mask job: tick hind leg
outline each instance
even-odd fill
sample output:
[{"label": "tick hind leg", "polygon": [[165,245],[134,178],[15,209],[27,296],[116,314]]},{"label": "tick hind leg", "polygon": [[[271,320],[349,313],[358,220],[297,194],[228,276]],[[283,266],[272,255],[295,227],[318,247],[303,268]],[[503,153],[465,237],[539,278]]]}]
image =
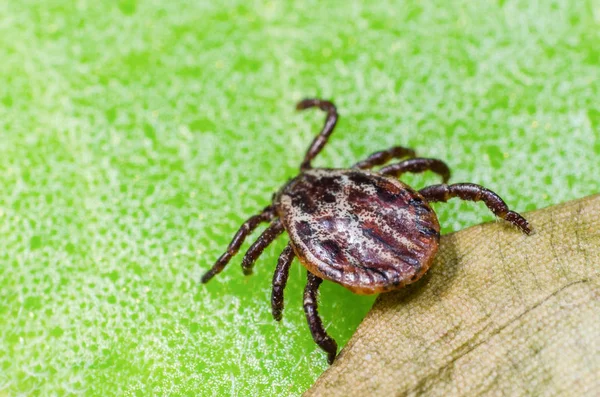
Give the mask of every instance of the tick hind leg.
[{"label": "tick hind leg", "polygon": [[318,289],[323,280],[311,273],[307,271],[307,283],[304,292],[304,301],[303,305],[306,317],[313,339],[328,355],[328,362],[331,366],[336,356],[337,352],[337,343],[326,332],[324,328],[320,317],[317,310],[317,297]]},{"label": "tick hind leg", "polygon": [[247,236],[253,232],[260,223],[272,220],[275,216],[275,212],[272,206],[267,206],[260,214],[252,216],[242,224],[227,248],[226,252],[222,254],[220,258],[216,262],[211,269],[204,274],[201,279],[201,283],[206,283],[216,275],[222,271],[234,255],[236,255]]},{"label": "tick hind leg", "polygon": [[333,103],[329,101],[313,98],[308,98],[299,102],[296,107],[297,110],[302,110],[314,107],[317,107],[323,111],[327,112],[325,123],[320,133],[314,139],[309,148],[301,165],[301,170],[311,169],[311,162],[323,148],[327,142],[329,137],[334,129],[338,119],[337,109]]},{"label": "tick hind leg", "polygon": [[416,154],[414,150],[412,149],[400,146],[396,146],[387,150],[376,152],[372,154],[366,159],[359,162],[354,165],[353,168],[366,169],[370,169],[376,166],[382,165],[392,160],[393,159],[397,159],[409,157],[415,157]]},{"label": "tick hind leg", "polygon": [[255,262],[262,253],[266,247],[272,243],[284,230],[284,228],[280,220],[276,219],[267,229],[265,229],[258,239],[253,243],[246,253],[242,261],[242,268],[245,275],[250,275]]},{"label": "tick hind leg", "polygon": [[470,201],[483,201],[490,210],[497,216],[515,225],[525,233],[530,235],[531,231],[529,224],[525,218],[518,213],[510,210],[504,201],[494,192],[479,185],[468,183],[460,183],[449,185],[443,184],[430,186],[420,190],[425,199],[430,202],[446,202],[450,199],[456,197]]},{"label": "tick hind leg", "polygon": [[389,165],[380,169],[378,172],[382,174],[397,177],[399,177],[403,174],[408,172],[413,173],[421,173],[429,170],[441,176],[444,184],[449,180],[451,173],[449,167],[441,160],[429,158],[413,158],[398,163]]},{"label": "tick hind leg", "polygon": [[292,247],[290,243],[289,243],[280,255],[273,278],[271,303],[272,307],[272,314],[275,320],[280,321],[282,317],[282,313],[284,306],[284,290],[286,286],[289,274],[289,270],[295,255]]}]

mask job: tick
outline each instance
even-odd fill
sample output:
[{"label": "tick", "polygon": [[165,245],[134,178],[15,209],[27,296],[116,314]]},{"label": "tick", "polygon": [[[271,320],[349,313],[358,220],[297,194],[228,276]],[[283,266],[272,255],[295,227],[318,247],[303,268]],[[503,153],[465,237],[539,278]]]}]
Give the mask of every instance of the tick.
[{"label": "tick", "polygon": [[[243,274],[251,274],[254,263],[266,247],[285,231],[289,237],[289,242],[279,257],[272,283],[272,314],[276,321],[281,320],[284,303],[284,291],[293,259],[297,257],[307,271],[307,282],[304,292],[304,310],[313,339],[327,354],[329,364],[333,363],[337,353],[337,343],[326,333],[317,310],[317,290],[324,279],[335,282],[358,294],[372,294],[392,291],[419,280],[429,268],[438,249],[440,236],[440,224],[429,202],[445,202],[454,197],[470,201],[482,201],[497,216],[513,224],[526,234],[531,232],[526,218],[511,210],[497,194],[481,186],[469,183],[447,184],[451,174],[448,166],[439,159],[417,157],[414,150],[398,146],[375,153],[347,169],[313,168],[311,162],[325,146],[337,123],[338,115],[335,105],[329,101],[317,99],[304,99],[296,105],[298,110],[316,107],[327,113],[323,128],[311,144],[300,167],[300,173],[281,188],[273,197],[271,204],[242,224],[224,253],[201,279],[204,284],[221,272],[240,248],[245,239],[260,223],[267,222],[271,223],[250,247],[242,260]],[[415,190],[398,179],[403,173],[420,173],[429,170],[439,175],[444,183]],[[391,159],[405,159],[384,167]]]}]

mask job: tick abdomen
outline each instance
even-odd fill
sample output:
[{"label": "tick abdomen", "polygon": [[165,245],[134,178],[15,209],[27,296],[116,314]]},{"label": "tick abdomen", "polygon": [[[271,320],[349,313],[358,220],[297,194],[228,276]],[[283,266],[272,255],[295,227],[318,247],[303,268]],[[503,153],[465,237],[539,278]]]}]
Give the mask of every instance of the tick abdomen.
[{"label": "tick abdomen", "polygon": [[370,294],[393,290],[417,280],[430,266],[438,247],[440,227],[436,215],[419,193],[397,179],[358,169],[312,169],[303,172],[287,184],[276,197],[274,206],[290,237],[294,251],[304,266],[319,277],[336,282],[357,293]]}]

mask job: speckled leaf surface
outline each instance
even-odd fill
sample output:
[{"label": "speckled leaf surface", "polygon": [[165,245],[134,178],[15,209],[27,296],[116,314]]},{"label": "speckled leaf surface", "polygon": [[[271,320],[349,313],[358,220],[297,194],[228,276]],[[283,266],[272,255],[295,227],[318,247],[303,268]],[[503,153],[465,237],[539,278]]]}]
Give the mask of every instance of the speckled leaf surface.
[{"label": "speckled leaf surface", "polygon": [[[335,99],[342,115],[337,132],[315,165],[344,167],[372,152],[399,144],[414,147],[421,155],[445,159],[454,171],[453,180],[480,183],[500,193],[515,210],[529,210],[599,192],[600,80],[600,9],[596,1],[554,1],[424,2],[286,2],[83,2],[0,2],[0,374],[0,393],[114,395],[298,395],[327,367],[324,355],[312,342],[300,305],[305,273],[297,262],[292,269],[283,322],[277,325],[269,315],[270,280],[277,256],[286,244],[283,237],[265,252],[251,278],[242,276],[238,259],[208,286],[198,286],[199,277],[220,254],[240,223],[268,203],[272,193],[295,173],[305,149],[323,121],[320,113],[295,114],[294,103],[306,95]],[[321,310],[330,334],[345,345],[374,300],[357,296],[326,282],[321,293]],[[493,218],[481,205],[453,202],[436,206],[445,233]],[[427,175],[405,179],[416,187],[435,182],[436,177]]]}]

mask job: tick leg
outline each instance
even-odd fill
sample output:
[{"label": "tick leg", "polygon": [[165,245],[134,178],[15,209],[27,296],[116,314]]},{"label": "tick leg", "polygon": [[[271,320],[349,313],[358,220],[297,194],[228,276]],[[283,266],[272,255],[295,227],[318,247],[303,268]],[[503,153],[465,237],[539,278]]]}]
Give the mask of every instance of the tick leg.
[{"label": "tick leg", "polygon": [[463,200],[474,201],[483,201],[488,208],[497,216],[515,225],[525,233],[530,234],[531,230],[526,219],[516,212],[510,210],[504,201],[494,192],[479,185],[468,183],[460,183],[449,185],[443,184],[430,186],[420,190],[425,199],[430,202],[445,202],[452,198],[457,197]]},{"label": "tick leg", "polygon": [[250,275],[255,262],[262,253],[266,247],[272,243],[285,229],[279,219],[277,219],[272,223],[270,224],[268,228],[264,230],[257,240],[253,243],[246,253],[242,261],[242,268],[245,275]]},{"label": "tick leg", "polygon": [[442,160],[427,158],[413,158],[381,168],[378,172],[385,175],[399,177],[404,173],[408,172],[413,173],[419,173],[430,170],[435,173],[441,176],[444,183],[448,181],[450,177],[450,171],[447,165]]},{"label": "tick leg", "polygon": [[230,260],[239,250],[245,239],[260,223],[269,221],[273,219],[275,215],[275,212],[272,206],[267,206],[260,214],[252,216],[242,224],[227,248],[226,252],[222,254],[210,270],[203,275],[201,279],[201,283],[206,283],[217,274],[223,270]]},{"label": "tick leg", "polygon": [[308,280],[304,292],[304,301],[303,305],[306,317],[313,339],[328,355],[328,362],[331,366],[336,356],[337,352],[337,344],[326,332],[322,324],[322,322],[317,310],[317,295],[318,289],[323,280],[311,273],[307,271],[307,278]]},{"label": "tick leg", "polygon": [[290,243],[289,243],[280,255],[273,278],[271,303],[272,307],[272,315],[276,321],[280,321],[282,317],[282,313],[284,306],[284,290],[286,286],[289,274],[289,270],[295,255],[292,247]]},{"label": "tick leg", "polygon": [[322,129],[317,137],[315,137],[309,148],[301,165],[301,170],[310,169],[312,160],[323,148],[327,142],[329,137],[333,131],[338,119],[337,111],[335,105],[329,101],[318,99],[308,98],[299,102],[296,107],[297,110],[302,110],[314,107],[317,107],[323,111],[327,112],[325,123]]},{"label": "tick leg", "polygon": [[393,159],[403,158],[408,157],[415,157],[416,154],[414,150],[412,149],[399,146],[395,146],[387,150],[376,152],[372,154],[366,159],[359,162],[354,165],[353,168],[365,169],[369,169],[386,163]]}]

